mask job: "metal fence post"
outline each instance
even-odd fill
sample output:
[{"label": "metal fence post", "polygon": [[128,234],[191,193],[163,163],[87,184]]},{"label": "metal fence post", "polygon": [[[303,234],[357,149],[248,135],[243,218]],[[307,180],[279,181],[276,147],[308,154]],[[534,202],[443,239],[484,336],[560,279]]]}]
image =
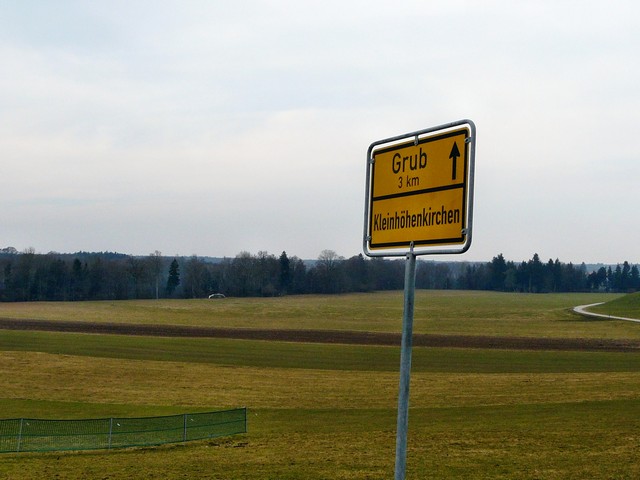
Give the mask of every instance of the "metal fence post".
[{"label": "metal fence post", "polygon": [[184,428],[183,441],[187,442],[187,415],[185,412],[184,417]]},{"label": "metal fence post", "polygon": [[109,430],[108,445],[108,449],[111,449],[112,443],[112,438],[113,422],[113,418],[110,418]]},{"label": "metal fence post", "polygon": [[18,435],[17,450],[15,451],[20,452],[22,440],[23,426],[24,420],[22,417],[20,420],[19,433]]}]

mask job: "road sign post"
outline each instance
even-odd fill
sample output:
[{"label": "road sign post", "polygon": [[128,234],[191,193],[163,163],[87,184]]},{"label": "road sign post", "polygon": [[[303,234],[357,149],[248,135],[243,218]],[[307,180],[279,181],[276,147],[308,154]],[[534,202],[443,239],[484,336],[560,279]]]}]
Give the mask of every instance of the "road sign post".
[{"label": "road sign post", "polygon": [[476,130],[471,119],[456,122],[374,142],[367,151],[367,164],[365,213],[363,246],[367,256],[406,256],[405,277],[396,444],[395,480],[404,480],[406,472],[407,435],[415,290],[416,256],[426,254],[464,253],[471,245]]},{"label": "road sign post", "polygon": [[406,472],[406,461],[409,399],[412,345],[413,318],[414,314],[415,284],[416,256],[412,253],[407,253],[405,268],[405,283],[403,317],[403,326],[401,342],[400,376],[399,387],[397,421],[396,455],[395,464],[395,480],[404,480]]}]

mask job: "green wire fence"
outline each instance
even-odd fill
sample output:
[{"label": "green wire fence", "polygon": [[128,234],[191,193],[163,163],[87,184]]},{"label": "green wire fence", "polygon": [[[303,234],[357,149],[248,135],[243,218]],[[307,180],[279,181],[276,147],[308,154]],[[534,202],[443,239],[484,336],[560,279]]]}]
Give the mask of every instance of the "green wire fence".
[{"label": "green wire fence", "polygon": [[191,441],[243,433],[247,433],[247,417],[246,408],[202,413],[193,413],[156,417],[132,418],[115,418],[68,420],[16,419],[0,420],[0,452],[26,452],[76,450],[111,449],[138,446],[148,446]]}]

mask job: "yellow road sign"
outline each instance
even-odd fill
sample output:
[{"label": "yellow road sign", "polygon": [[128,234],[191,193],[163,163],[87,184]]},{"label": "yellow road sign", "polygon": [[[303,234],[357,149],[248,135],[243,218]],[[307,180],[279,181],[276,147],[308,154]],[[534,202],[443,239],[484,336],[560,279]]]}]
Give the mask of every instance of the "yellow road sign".
[{"label": "yellow road sign", "polygon": [[[472,190],[472,152],[475,128],[471,121],[449,125],[442,131],[432,129],[374,143],[368,153],[367,190],[368,194],[365,217],[365,253],[375,255],[374,251],[396,250],[401,254],[408,248],[425,247],[417,253],[429,253],[434,247],[454,245],[454,250],[466,250],[470,241],[470,194]],[[445,252],[437,251],[433,253],[458,253],[457,251]],[[425,131],[431,135],[421,136]]]}]

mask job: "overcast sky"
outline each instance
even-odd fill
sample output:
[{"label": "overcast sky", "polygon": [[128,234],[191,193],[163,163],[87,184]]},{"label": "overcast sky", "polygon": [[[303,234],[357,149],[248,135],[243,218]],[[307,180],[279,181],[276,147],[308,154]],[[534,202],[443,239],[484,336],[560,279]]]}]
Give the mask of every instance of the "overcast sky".
[{"label": "overcast sky", "polygon": [[347,1],[141,1],[25,0],[0,3],[0,179],[0,247],[33,248],[38,252],[113,251],[143,255],[158,250],[167,255],[234,256],[243,250],[312,258],[328,248],[347,258],[362,252],[366,150],[373,141],[466,118],[478,126],[473,243],[468,253],[444,259],[487,261],[499,253],[517,262],[538,253],[543,261],[558,258],[564,262],[640,262],[640,223],[638,214],[640,90],[640,2],[630,1]]}]

